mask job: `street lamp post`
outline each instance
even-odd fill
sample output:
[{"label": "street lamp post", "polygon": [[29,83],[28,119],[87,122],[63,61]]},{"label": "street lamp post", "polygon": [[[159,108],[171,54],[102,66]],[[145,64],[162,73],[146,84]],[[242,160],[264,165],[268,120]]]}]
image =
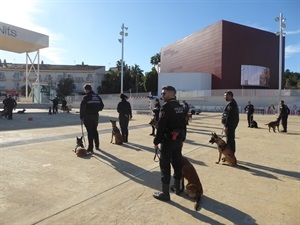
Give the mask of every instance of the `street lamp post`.
[{"label": "street lamp post", "polygon": [[128,36],[128,33],[126,32],[128,29],[128,27],[126,27],[125,28],[124,23],[122,23],[120,34],[123,37],[120,39],[118,39],[119,41],[122,45],[121,63],[121,93],[123,93],[123,66],[124,50],[124,36]]},{"label": "street lamp post", "polygon": [[[283,36],[285,33],[283,31],[286,27],[285,23],[284,23],[286,19],[284,18],[282,13],[280,13],[280,16],[275,18],[276,23],[277,22],[279,21],[279,32],[276,32],[276,35],[279,36],[279,88],[278,105],[281,97],[282,75],[282,48]],[[279,112],[279,104],[278,106],[278,114]]]}]

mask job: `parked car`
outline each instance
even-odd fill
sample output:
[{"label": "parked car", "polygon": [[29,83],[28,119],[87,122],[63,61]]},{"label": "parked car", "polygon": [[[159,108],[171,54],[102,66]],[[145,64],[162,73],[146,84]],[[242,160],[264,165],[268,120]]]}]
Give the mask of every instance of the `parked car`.
[{"label": "parked car", "polygon": [[201,109],[196,107],[196,106],[189,104],[189,113],[193,114],[191,115],[196,115],[194,114],[198,115],[202,112]]}]

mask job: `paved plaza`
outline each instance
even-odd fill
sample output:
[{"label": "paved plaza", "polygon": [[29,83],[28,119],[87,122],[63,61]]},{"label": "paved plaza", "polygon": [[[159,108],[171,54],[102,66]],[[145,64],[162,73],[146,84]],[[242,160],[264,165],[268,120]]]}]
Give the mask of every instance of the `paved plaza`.
[{"label": "paved plaza", "polygon": [[[45,224],[54,225],[85,225],[89,224],[100,225],[131,225],[135,224],[152,225],[160,224],[193,225],[198,224],[229,225],[233,224],[244,225],[300,225],[300,116],[290,116],[288,120],[288,133],[277,133],[269,132],[266,123],[275,120],[276,115],[255,115],[254,119],[258,122],[259,129],[247,128],[246,114],[240,114],[240,123],[236,131],[237,155],[238,163],[251,169],[246,170],[215,164],[218,154],[216,146],[209,143],[211,132],[221,134],[220,113],[211,113],[205,112],[194,116],[188,127],[187,139],[184,144],[183,153],[196,168],[204,189],[204,195],[201,200],[201,207],[197,212],[193,208],[195,202],[184,193],[179,196],[171,193],[171,202],[161,202],[152,197],[153,192],[161,189],[159,163],[154,161],[153,137],[149,135],[151,131],[150,115],[134,113],[129,125],[129,142],[120,146],[111,144],[111,128],[110,119],[117,119],[117,110],[104,110],[100,113],[99,130],[101,150],[84,158],[78,158],[72,150],[75,146],[76,136],[81,136],[81,127],[78,110],[74,109],[69,113],[59,113],[55,115],[48,115],[48,109],[28,109],[25,114],[14,114],[14,120],[0,119],[0,225],[13,225]],[[84,127],[85,139],[87,143],[86,131]]]}]

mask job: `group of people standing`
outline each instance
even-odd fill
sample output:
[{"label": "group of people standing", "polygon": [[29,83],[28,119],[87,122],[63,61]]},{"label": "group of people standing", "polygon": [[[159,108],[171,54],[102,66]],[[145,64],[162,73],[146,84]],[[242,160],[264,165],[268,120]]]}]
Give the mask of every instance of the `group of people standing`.
[{"label": "group of people standing", "polygon": [[[160,157],[159,164],[161,172],[161,176],[162,190],[154,193],[153,197],[159,200],[166,201],[170,201],[170,193],[169,193],[171,177],[171,164],[174,170],[173,178],[174,182],[172,189],[176,194],[180,194],[180,180],[182,176],[182,147],[186,137],[186,117],[188,108],[188,104],[181,105],[176,98],[176,89],[172,86],[163,86],[161,92],[161,99],[165,102],[162,106],[157,98],[155,104],[153,111],[155,119],[157,123],[150,134],[155,136],[153,140],[154,148],[156,151],[160,150]],[[88,151],[92,153],[94,144],[97,150],[100,150],[99,145],[99,138],[97,129],[98,123],[98,112],[102,110],[104,106],[101,97],[96,94],[92,91],[91,85],[88,84],[83,87],[86,94],[83,99],[80,106],[80,118],[83,122],[87,130],[88,136]],[[239,122],[239,108],[232,92],[229,91],[224,93],[224,98],[227,104],[223,111],[221,121],[226,138],[227,143],[231,148],[234,153],[236,151],[235,136],[235,132]],[[117,110],[119,114],[119,122],[124,142],[128,142],[128,127],[129,121],[132,117],[131,106],[126,95],[120,94],[121,101],[118,103]],[[281,101],[280,108],[280,116],[285,132],[286,132],[287,111],[283,101]],[[244,108],[247,112],[248,127],[253,120],[254,107],[249,100],[247,107]],[[154,133],[156,128],[156,134]]]}]

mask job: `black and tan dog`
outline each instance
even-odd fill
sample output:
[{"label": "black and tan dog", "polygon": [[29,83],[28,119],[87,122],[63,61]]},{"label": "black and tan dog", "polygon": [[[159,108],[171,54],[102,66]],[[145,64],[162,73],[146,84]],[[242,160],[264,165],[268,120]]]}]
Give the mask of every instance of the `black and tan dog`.
[{"label": "black and tan dog", "polygon": [[[199,177],[194,167],[189,161],[186,157],[182,156],[182,171],[181,186],[181,190],[179,191],[183,192],[185,187],[184,184],[184,180],[185,178],[188,182],[186,185],[186,191],[188,196],[195,199],[196,200],[195,204],[194,209],[197,210],[200,204],[201,197],[203,194],[203,190],[202,185],[200,181]],[[175,189],[173,185],[171,188],[172,191],[175,191]]]},{"label": "black and tan dog", "polygon": [[25,114],[26,109],[21,110],[17,111],[17,114]]},{"label": "black and tan dog", "polygon": [[72,150],[76,153],[77,157],[82,157],[87,155],[87,150],[84,148],[82,138],[83,140],[83,137],[79,137],[81,138],[76,137],[76,145],[74,150]]},{"label": "black and tan dog", "polygon": [[271,127],[276,134],[276,126],[279,133],[280,118],[280,117],[275,121],[269,122],[268,124],[264,124],[268,126],[269,130],[270,133],[270,131]]},{"label": "black and tan dog", "polygon": [[1,111],[0,112],[0,118],[4,117],[2,116],[7,116],[8,111],[9,110],[5,109]]},{"label": "black and tan dog", "polygon": [[209,142],[212,144],[216,143],[218,147],[219,154],[218,161],[216,162],[218,165],[221,160],[222,154],[224,157],[223,161],[226,162],[227,162],[227,164],[223,163],[223,165],[238,167],[240,168],[249,170],[249,168],[242,166],[237,164],[237,160],[230,146],[221,138],[215,133],[212,133],[212,134],[211,138]]},{"label": "black and tan dog", "polygon": [[119,129],[116,125],[116,121],[112,120],[110,120],[110,121],[112,125],[112,131],[111,142],[109,143],[113,143],[113,136],[115,139],[115,143],[113,144],[122,145],[123,143],[123,138]]}]

